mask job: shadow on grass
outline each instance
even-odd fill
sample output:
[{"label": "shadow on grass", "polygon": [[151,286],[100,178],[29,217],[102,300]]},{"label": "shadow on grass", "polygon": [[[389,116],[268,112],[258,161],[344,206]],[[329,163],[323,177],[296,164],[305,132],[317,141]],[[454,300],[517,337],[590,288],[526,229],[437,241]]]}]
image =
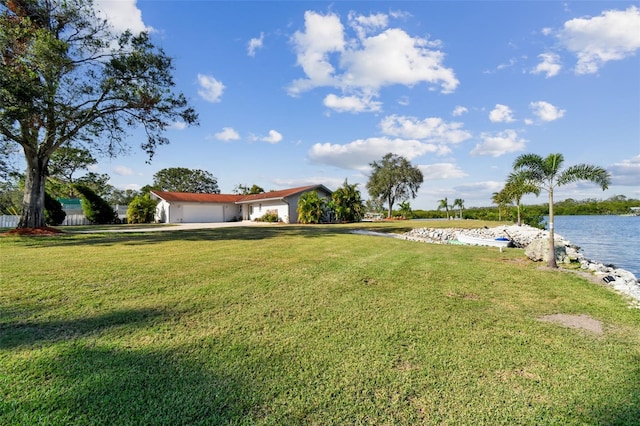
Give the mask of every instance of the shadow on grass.
[{"label": "shadow on grass", "polygon": [[9,321],[0,323],[0,349],[6,349],[24,346],[30,346],[41,343],[51,343],[63,340],[75,339],[99,333],[109,328],[126,325],[131,326],[142,327],[159,317],[165,316],[164,312],[152,309],[137,309],[133,310],[121,310],[92,317],[67,320],[43,321]]},{"label": "shadow on grass", "polygon": [[138,245],[156,244],[171,241],[216,241],[235,240],[252,241],[291,236],[299,236],[307,238],[314,238],[348,233],[351,229],[362,229],[362,226],[328,225],[275,225],[271,227],[262,227],[244,226],[223,228],[174,230],[167,230],[151,232],[145,232],[74,234],[70,233],[47,237],[20,237],[20,243],[32,248],[59,246],[82,246],[86,245],[97,246],[102,245],[107,246],[119,244]]},{"label": "shadow on grass", "polygon": [[640,425],[640,356],[633,356],[629,364],[631,368],[630,374],[626,375],[626,383],[620,384],[621,392],[617,393],[622,396],[613,399],[610,397],[603,401],[599,405],[584,413],[584,418],[580,419],[586,424],[613,425]]},{"label": "shadow on grass", "polygon": [[148,425],[236,424],[243,418],[251,415],[252,407],[260,405],[243,378],[210,370],[196,361],[168,351],[145,351],[84,345],[78,343],[54,348],[55,354],[29,362],[28,369],[42,376],[42,381],[32,381],[29,391],[12,400],[6,399],[0,403],[0,422],[4,424],[20,424],[113,425],[117,424]]}]

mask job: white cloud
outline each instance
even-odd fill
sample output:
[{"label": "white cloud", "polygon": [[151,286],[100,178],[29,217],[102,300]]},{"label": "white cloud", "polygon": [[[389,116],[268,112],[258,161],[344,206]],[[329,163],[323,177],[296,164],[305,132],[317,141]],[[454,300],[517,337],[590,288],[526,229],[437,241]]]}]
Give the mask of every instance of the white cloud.
[{"label": "white cloud", "polygon": [[290,95],[296,95],[304,91],[321,86],[335,86],[337,82],[333,75],[335,71],[329,60],[330,53],[343,51],[345,45],[344,34],[344,28],[338,16],[333,14],[321,15],[308,10],[305,14],[305,32],[297,31],[292,38],[297,54],[297,62],[302,68],[308,79],[300,79],[293,82],[289,90]]},{"label": "white cloud", "polygon": [[452,114],[454,116],[460,116],[468,112],[468,110],[466,107],[462,106],[456,106],[453,111]]},{"label": "white cloud", "polygon": [[450,163],[434,163],[436,164],[424,165],[418,165],[419,169],[422,171],[425,181],[433,180],[437,180],[457,178],[461,178],[467,176],[456,164]]},{"label": "white cloud", "polygon": [[135,174],[134,170],[128,167],[119,165],[121,166],[118,166],[114,167],[114,170],[115,174],[122,176],[130,176]]},{"label": "white cloud", "polygon": [[520,151],[524,150],[526,144],[526,140],[518,136],[516,131],[510,129],[495,134],[485,133],[481,134],[482,142],[476,145],[470,153],[473,156],[489,156],[498,157],[508,153]]},{"label": "white cloud", "polygon": [[572,19],[564,23],[563,29],[559,31],[558,36],[561,45],[577,55],[578,60],[575,71],[578,74],[585,74],[596,73],[606,62],[614,60],[621,60],[634,54],[640,47],[640,9],[635,6],[631,6],[625,10],[606,10],[599,16]]},{"label": "white cloud", "polygon": [[495,108],[489,113],[489,118],[491,122],[513,122],[514,120],[512,110],[508,106],[500,104],[496,104]]},{"label": "white cloud", "polygon": [[394,136],[407,139],[417,139],[440,144],[456,144],[471,138],[471,133],[462,129],[463,123],[453,122],[448,123],[440,118],[435,117],[431,117],[420,120],[414,117],[410,117],[391,115],[382,119],[380,123],[380,127],[383,133],[390,136]]},{"label": "white cloud", "polygon": [[441,43],[418,37],[412,37],[400,29],[387,29],[377,34],[369,35],[387,27],[386,15],[359,16],[351,14],[349,19],[352,26],[356,28],[357,38],[348,39],[339,17],[333,14],[322,15],[308,10],[305,14],[305,31],[297,31],[292,38],[297,56],[297,63],[302,67],[305,77],[292,82],[288,90],[290,95],[295,96],[318,87],[330,87],[340,89],[348,96],[356,94],[359,98],[376,97],[380,88],[397,84],[411,86],[424,82],[446,93],[454,91],[459,83],[452,69],[443,66],[444,54],[435,48]]},{"label": "white cloud", "polygon": [[387,29],[383,33],[362,40],[360,48],[349,49],[342,54],[341,62],[346,69],[342,82],[348,87],[362,87],[377,90],[381,87],[398,84],[410,86],[423,82],[440,87],[443,93],[453,92],[459,83],[451,69],[443,67],[444,54],[437,50],[430,49],[434,44],[426,39],[410,37],[407,33],[400,29]]},{"label": "white cloud", "polygon": [[187,124],[185,122],[181,121],[176,121],[171,124],[170,128],[176,130],[184,130],[187,126]]},{"label": "white cloud", "polygon": [[261,140],[272,144],[276,144],[280,142],[283,138],[282,134],[274,130],[270,130],[268,136],[261,138]]},{"label": "white cloud", "polygon": [[339,112],[351,112],[355,113],[380,111],[381,107],[381,103],[373,100],[369,97],[347,96],[340,97],[334,94],[328,94],[322,103],[327,107]]},{"label": "white cloud", "polygon": [[388,25],[388,15],[380,13],[367,16],[362,15],[358,15],[354,12],[350,12],[348,18],[350,26],[356,31],[360,39],[365,38],[367,34],[371,34],[378,30],[386,28]]},{"label": "white cloud", "polygon": [[447,147],[434,144],[424,143],[417,140],[391,139],[382,136],[381,138],[360,139],[344,145],[327,143],[317,143],[312,146],[308,153],[308,157],[312,162],[325,164],[341,168],[358,170],[365,172],[370,169],[369,164],[374,161],[378,161],[385,155],[390,152],[403,156],[409,160],[428,153],[443,155],[451,153]]},{"label": "white cloud", "polygon": [[220,102],[222,95],[224,91],[225,87],[220,81],[216,80],[213,76],[209,76],[201,74],[197,76],[200,89],[198,89],[198,94],[204,99],[210,102],[215,103]]},{"label": "white cloud", "polygon": [[628,160],[624,160],[619,163],[615,163],[607,167],[611,174],[612,185],[633,186],[640,186],[640,154]]},{"label": "white cloud", "polygon": [[221,132],[216,133],[214,136],[217,140],[226,141],[238,140],[240,137],[237,131],[230,127],[224,127]]},{"label": "white cloud", "polygon": [[142,12],[136,5],[136,0],[121,0],[117,1],[111,0],[95,0],[94,7],[98,16],[109,21],[115,31],[119,33],[129,30],[135,33],[146,31],[152,32],[153,28],[145,25],[142,19]]},{"label": "white cloud", "polygon": [[560,71],[562,67],[560,63],[560,58],[558,54],[552,53],[544,53],[537,56],[541,59],[541,62],[530,72],[534,74],[539,74],[544,73],[546,78],[549,78],[557,75]]},{"label": "white cloud", "polygon": [[[563,117],[566,111],[555,106],[547,102],[543,101],[539,101],[535,102],[531,102],[530,107],[532,110],[534,115],[540,120],[544,122],[549,122],[557,120]],[[531,122],[526,121],[527,125]]]},{"label": "white cloud", "polygon": [[256,50],[263,47],[264,35],[265,34],[261,32],[259,38],[252,38],[248,43],[248,55],[254,58]]}]

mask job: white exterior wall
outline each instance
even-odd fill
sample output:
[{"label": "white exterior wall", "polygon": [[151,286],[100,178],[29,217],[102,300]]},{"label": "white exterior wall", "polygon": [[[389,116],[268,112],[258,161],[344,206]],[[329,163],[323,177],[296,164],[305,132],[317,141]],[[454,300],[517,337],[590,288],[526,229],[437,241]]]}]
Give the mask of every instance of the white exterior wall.
[{"label": "white exterior wall", "polygon": [[285,222],[289,223],[289,205],[283,201],[277,200],[265,200],[263,201],[258,201],[247,205],[248,212],[248,216],[249,220],[255,220],[262,217],[269,211],[277,210],[278,215],[279,219]]},{"label": "white exterior wall", "polygon": [[234,220],[241,220],[241,207],[233,203],[185,203],[177,202],[171,203],[161,200],[156,207],[156,221],[166,223],[182,223],[186,221],[193,221],[191,218],[198,222],[226,222]]}]

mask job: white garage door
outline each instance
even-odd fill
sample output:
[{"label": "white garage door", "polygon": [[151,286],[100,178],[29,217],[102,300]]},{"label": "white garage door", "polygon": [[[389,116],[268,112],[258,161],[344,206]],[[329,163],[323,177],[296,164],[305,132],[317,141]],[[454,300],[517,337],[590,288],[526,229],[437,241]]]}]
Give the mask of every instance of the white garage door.
[{"label": "white garage door", "polygon": [[183,223],[222,222],[224,221],[223,206],[221,205],[205,205],[199,204],[187,205],[185,204],[183,208]]}]

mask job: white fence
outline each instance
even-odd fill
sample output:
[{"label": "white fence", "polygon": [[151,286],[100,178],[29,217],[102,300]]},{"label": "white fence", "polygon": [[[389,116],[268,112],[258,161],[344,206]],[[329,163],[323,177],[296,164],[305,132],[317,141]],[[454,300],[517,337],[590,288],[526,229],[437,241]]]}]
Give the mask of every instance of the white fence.
[{"label": "white fence", "polygon": [[[66,212],[65,220],[62,222],[61,226],[88,225],[92,223],[82,214],[81,210],[71,210]],[[20,217],[16,215],[0,215],[0,228],[13,228],[17,227]],[[112,206],[117,213],[120,220],[126,220],[126,214],[127,206]]]},{"label": "white fence", "polygon": [[0,215],[0,228],[13,228],[17,227],[20,217],[21,216],[13,215]]}]

